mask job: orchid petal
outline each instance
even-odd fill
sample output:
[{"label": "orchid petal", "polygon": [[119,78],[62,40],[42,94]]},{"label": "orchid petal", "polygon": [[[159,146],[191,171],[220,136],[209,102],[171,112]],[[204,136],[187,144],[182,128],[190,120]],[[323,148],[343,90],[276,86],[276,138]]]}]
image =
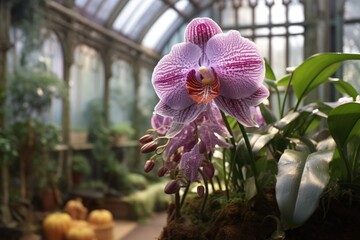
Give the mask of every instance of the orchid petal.
[{"label": "orchid petal", "polygon": [[155,68],[152,77],[152,82],[159,98],[170,107],[175,110],[180,110],[188,107],[195,102],[189,97],[189,96],[185,86],[186,78],[189,71],[198,68],[198,62],[201,55],[201,49],[193,43],[181,43],[173,46],[169,54],[163,57],[159,62]]},{"label": "orchid petal", "polygon": [[205,47],[208,40],[215,35],[222,32],[221,28],[218,26],[216,22],[209,18],[195,18],[188,24],[185,30],[185,42],[190,42],[195,44],[199,46],[203,51],[204,52]]},{"label": "orchid petal", "polygon": [[255,106],[259,105],[262,101],[268,97],[269,95],[270,94],[268,89],[263,85],[261,85],[259,89],[252,94],[252,95],[248,97],[243,99],[248,106]]},{"label": "orchid petal", "polygon": [[240,33],[232,30],[225,34],[218,34],[214,36],[207,42],[206,53],[211,65],[215,70],[221,83],[220,90],[220,95],[233,99],[238,99],[247,97],[257,90],[264,78],[264,62],[255,44],[246,38],[241,37]]},{"label": "orchid petal", "polygon": [[252,119],[252,114],[249,106],[246,105],[243,100],[225,98],[225,97],[220,96],[215,99],[215,102],[220,109],[236,119],[245,126],[249,127],[252,126],[257,126],[256,120]]},{"label": "orchid petal", "polygon": [[197,143],[190,152],[187,152],[183,154],[181,159],[180,161],[179,168],[184,171],[185,176],[187,176],[191,182],[197,181],[198,179],[198,171],[204,159],[204,155],[199,152],[199,146]]},{"label": "orchid petal", "polygon": [[171,108],[162,101],[160,100],[156,106],[155,106],[154,110],[154,114],[157,114],[163,116],[172,117],[176,115],[177,115],[178,111]]}]

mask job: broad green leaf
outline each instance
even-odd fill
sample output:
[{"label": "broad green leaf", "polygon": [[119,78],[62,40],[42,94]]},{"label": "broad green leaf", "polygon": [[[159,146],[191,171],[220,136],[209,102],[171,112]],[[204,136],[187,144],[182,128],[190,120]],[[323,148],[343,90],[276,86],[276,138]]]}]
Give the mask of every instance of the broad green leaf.
[{"label": "broad green leaf", "polygon": [[349,83],[343,80],[335,79],[331,79],[330,77],[329,82],[333,83],[336,89],[342,94],[346,94],[350,96],[351,97],[356,98],[357,94],[358,96],[359,94],[353,86]]},{"label": "broad green leaf", "polygon": [[275,128],[271,128],[269,132],[270,133],[260,135],[252,145],[252,150],[253,154],[255,154],[270,142],[275,136],[278,132],[279,130]]},{"label": "broad green leaf", "polygon": [[290,78],[290,76],[292,75],[288,74],[284,76],[276,82],[276,85],[279,86],[287,86],[289,84]]},{"label": "broad green leaf", "polygon": [[334,109],[329,113],[328,120],[328,125],[330,133],[339,147],[344,148],[347,143],[352,137],[356,135],[360,135],[360,104],[352,102],[353,103],[347,103],[339,106]]},{"label": "broad green leaf", "polygon": [[300,113],[298,112],[291,112],[289,113],[284,117],[274,124],[275,127],[281,130],[285,128],[286,126],[297,118],[299,117]]},{"label": "broad green leaf", "polygon": [[350,60],[360,60],[360,54],[333,53],[321,53],[312,56],[305,61],[295,69],[293,73],[292,82],[296,96],[300,100],[308,93],[322,83],[326,82],[331,75],[336,71],[343,61]]},{"label": "broad green leaf", "polygon": [[278,165],[278,173],[276,187],[276,198],[280,210],[282,222],[286,228],[294,228],[303,224],[311,215],[317,207],[321,194],[325,188],[330,178],[329,173],[329,164],[332,158],[333,151],[316,152],[309,155],[296,151],[287,149],[280,158]]}]

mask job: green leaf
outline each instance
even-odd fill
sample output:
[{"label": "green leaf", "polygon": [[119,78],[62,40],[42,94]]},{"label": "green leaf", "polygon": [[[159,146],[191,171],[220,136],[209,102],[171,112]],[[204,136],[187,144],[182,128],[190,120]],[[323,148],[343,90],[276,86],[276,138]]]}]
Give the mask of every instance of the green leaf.
[{"label": "green leaf", "polygon": [[292,82],[294,90],[299,102],[308,93],[322,83],[326,82],[331,75],[336,71],[343,61],[350,60],[360,60],[360,54],[331,53],[321,53],[312,56],[305,61],[294,70],[293,75]]},{"label": "green leaf", "polygon": [[286,228],[294,228],[300,226],[309,218],[316,208],[321,194],[325,188],[330,178],[329,173],[329,164],[332,158],[333,151],[316,152],[309,155],[296,151],[287,149],[280,158],[278,165],[278,173],[276,187],[276,198],[280,210],[282,222]]},{"label": "green leaf", "polygon": [[279,86],[287,86],[289,84],[290,78],[290,76],[292,75],[288,74],[284,76],[276,82],[276,85]]},{"label": "green leaf", "polygon": [[254,155],[269,143],[275,136],[278,132],[279,130],[275,128],[271,128],[269,131],[269,133],[260,135],[252,145],[252,151],[254,154]]},{"label": "green leaf", "polygon": [[342,94],[346,94],[350,96],[351,97],[355,98],[359,95],[355,88],[349,83],[343,80],[335,79],[329,79],[329,82],[333,83],[336,89]]},{"label": "green leaf", "polygon": [[287,115],[274,124],[275,127],[281,130],[288,126],[288,124],[289,124],[294,121],[294,120],[300,116],[300,113],[298,112],[289,112]]},{"label": "green leaf", "polygon": [[344,148],[347,143],[352,137],[356,135],[360,135],[360,104],[352,102],[353,103],[347,103],[339,106],[334,109],[329,113],[328,120],[328,125],[330,133],[339,147]]},{"label": "green leaf", "polygon": [[272,80],[275,81],[276,79],[276,77],[272,69],[267,60],[268,59],[264,59],[265,61],[265,75],[266,79]]}]

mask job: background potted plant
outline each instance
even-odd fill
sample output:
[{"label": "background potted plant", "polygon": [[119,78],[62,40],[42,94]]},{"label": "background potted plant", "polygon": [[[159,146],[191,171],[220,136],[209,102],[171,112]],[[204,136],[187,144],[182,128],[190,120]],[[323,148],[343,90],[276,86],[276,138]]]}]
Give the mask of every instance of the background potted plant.
[{"label": "background potted plant", "polygon": [[123,122],[125,123],[118,123],[111,126],[111,133],[114,139],[114,145],[120,145],[127,142],[130,139],[132,139],[135,133],[135,129],[130,126],[132,125],[128,122]]},{"label": "background potted plant", "polygon": [[87,158],[84,156],[80,154],[74,154],[72,158],[72,173],[73,183],[75,187],[79,186],[84,178],[90,175],[91,171],[91,167]]}]

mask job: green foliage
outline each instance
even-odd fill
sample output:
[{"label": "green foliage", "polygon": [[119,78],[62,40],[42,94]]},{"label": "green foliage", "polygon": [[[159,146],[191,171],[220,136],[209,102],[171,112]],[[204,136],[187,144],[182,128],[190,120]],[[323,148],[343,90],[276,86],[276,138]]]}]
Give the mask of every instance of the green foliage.
[{"label": "green foliage", "polygon": [[76,173],[82,174],[84,176],[88,176],[91,172],[91,167],[89,163],[87,158],[84,156],[80,154],[75,154],[72,158],[72,171]]},{"label": "green foliage", "polygon": [[133,210],[134,219],[143,219],[150,216],[154,211],[158,211],[166,209],[167,205],[170,200],[170,195],[163,195],[164,183],[155,183],[157,184],[150,185],[147,189],[142,191],[138,191],[132,194],[125,198],[125,199],[131,206]]},{"label": "green foliage", "polygon": [[328,182],[330,178],[329,171],[329,163],[332,159],[333,151],[328,151],[316,152],[308,155],[305,153],[288,149],[282,154],[278,164],[278,171],[276,187],[276,198],[281,214],[282,221],[286,228],[294,228],[303,224],[311,215],[315,210],[318,204],[320,196]]},{"label": "green foliage", "polygon": [[[234,147],[230,149],[224,149],[215,166],[221,179],[229,179],[229,190],[243,193],[244,199],[248,200],[258,194],[262,193],[264,189],[274,186],[276,181],[276,195],[281,214],[283,228],[294,228],[303,224],[311,215],[318,205],[319,201],[329,182],[337,187],[331,189],[342,189],[331,196],[349,191],[355,200],[360,197],[360,141],[360,102],[355,102],[337,106],[339,103],[314,102],[301,107],[303,101],[311,91],[324,84],[331,84],[342,94],[346,94],[355,99],[358,94],[352,86],[343,80],[329,78],[340,67],[342,62],[348,60],[360,60],[360,54],[323,53],[315,55],[306,60],[291,72],[277,80],[270,66],[266,63],[265,82],[277,96],[272,106],[277,105],[280,110],[279,115],[272,112],[269,107],[263,104],[259,106],[266,124],[258,129],[247,127],[246,132],[241,130],[235,120],[228,116],[223,118],[233,138],[229,141]],[[296,105],[286,112],[285,106],[290,106],[288,96],[289,91],[294,91],[297,98]],[[282,98],[279,88],[287,87]]]},{"label": "green foliage", "polygon": [[128,138],[132,138],[133,137],[135,133],[135,129],[133,128],[129,122],[126,122],[122,123],[118,123],[111,126],[111,132],[114,134],[124,135],[130,137]]},{"label": "green foliage", "polygon": [[62,98],[64,95],[64,87],[63,82],[54,75],[48,72],[43,72],[39,70],[31,70],[24,69],[16,71],[10,78],[9,94],[10,116],[16,121],[25,121],[31,118],[39,118],[45,111],[49,109],[54,98]]}]

